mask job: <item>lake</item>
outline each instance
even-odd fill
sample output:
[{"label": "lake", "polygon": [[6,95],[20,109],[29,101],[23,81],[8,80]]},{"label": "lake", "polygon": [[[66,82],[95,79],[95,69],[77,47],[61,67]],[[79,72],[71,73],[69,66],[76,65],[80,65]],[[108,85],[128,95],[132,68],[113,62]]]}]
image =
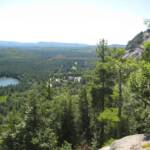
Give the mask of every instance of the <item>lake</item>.
[{"label": "lake", "polygon": [[10,85],[14,85],[14,86],[18,84],[19,84],[19,80],[15,79],[16,78],[6,77],[0,77],[0,87],[6,87]]}]

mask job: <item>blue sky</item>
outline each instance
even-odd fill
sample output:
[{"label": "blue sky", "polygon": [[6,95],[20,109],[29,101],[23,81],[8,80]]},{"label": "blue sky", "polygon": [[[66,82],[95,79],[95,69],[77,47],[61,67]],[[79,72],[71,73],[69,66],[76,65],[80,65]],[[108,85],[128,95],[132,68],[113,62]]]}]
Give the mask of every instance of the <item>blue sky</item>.
[{"label": "blue sky", "polygon": [[149,18],[150,10],[149,8],[150,4],[150,0],[0,0],[0,40],[6,40],[26,42],[50,41],[65,42],[85,43],[92,44],[96,44],[100,38],[105,38],[111,44],[116,43],[125,44],[134,37],[137,33],[146,29],[143,23],[144,18]]}]

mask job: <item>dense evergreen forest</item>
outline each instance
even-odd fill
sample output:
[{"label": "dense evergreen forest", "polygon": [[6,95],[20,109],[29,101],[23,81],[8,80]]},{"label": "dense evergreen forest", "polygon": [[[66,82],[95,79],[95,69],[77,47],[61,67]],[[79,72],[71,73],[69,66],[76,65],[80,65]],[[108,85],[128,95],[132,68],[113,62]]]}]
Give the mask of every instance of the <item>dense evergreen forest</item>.
[{"label": "dense evergreen forest", "polygon": [[96,54],[90,50],[81,50],[77,51],[73,50],[62,50],[60,54],[56,49],[50,50],[29,50],[13,48],[0,48],[0,76],[9,76],[14,77],[20,80],[20,84],[15,87],[9,86],[5,88],[0,87],[0,150],[73,150],[96,150],[100,147],[111,144],[114,140],[130,134],[143,133],[150,133],[150,42],[143,43],[144,49],[140,58],[128,57],[124,58],[126,51],[121,48],[110,48],[104,39],[98,43],[96,50]]}]

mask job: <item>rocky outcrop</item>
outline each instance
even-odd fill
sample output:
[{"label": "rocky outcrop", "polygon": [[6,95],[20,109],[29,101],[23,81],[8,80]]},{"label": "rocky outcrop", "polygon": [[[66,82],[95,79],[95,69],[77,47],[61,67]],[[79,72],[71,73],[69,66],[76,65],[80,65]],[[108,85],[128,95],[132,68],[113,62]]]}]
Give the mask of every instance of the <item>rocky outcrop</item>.
[{"label": "rocky outcrop", "polygon": [[110,146],[106,146],[108,147],[104,147],[99,150],[110,150]]},{"label": "rocky outcrop", "polygon": [[130,57],[134,56],[132,57],[141,57],[143,49],[144,49],[143,44],[145,41],[149,41],[150,39],[150,29],[147,30],[143,32],[141,32],[137,35],[130,41],[128,43],[126,47],[127,52],[126,53],[124,56],[124,58]]},{"label": "rocky outcrop", "polygon": [[111,146],[102,148],[99,150],[150,150],[150,135],[138,134],[136,135],[127,136],[121,139],[114,141]]}]

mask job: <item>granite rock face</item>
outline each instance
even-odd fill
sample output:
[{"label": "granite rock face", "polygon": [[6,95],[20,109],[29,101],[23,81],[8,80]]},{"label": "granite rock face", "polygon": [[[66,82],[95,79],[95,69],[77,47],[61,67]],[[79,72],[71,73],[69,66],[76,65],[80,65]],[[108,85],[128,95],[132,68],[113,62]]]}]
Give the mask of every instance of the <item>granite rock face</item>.
[{"label": "granite rock face", "polygon": [[102,150],[150,150],[150,135],[139,134],[135,135],[127,136],[121,139],[114,141],[111,146],[106,147],[99,149]]},{"label": "granite rock face", "polygon": [[108,147],[104,147],[99,150],[110,150],[110,146],[106,146]]},{"label": "granite rock face", "polygon": [[142,54],[143,48],[144,50],[143,44],[144,42],[149,41],[150,41],[150,29],[147,30],[143,32],[141,32],[137,35],[130,41],[128,43],[126,47],[127,52],[126,53],[124,56],[124,58],[131,57],[133,57],[140,58]]}]

